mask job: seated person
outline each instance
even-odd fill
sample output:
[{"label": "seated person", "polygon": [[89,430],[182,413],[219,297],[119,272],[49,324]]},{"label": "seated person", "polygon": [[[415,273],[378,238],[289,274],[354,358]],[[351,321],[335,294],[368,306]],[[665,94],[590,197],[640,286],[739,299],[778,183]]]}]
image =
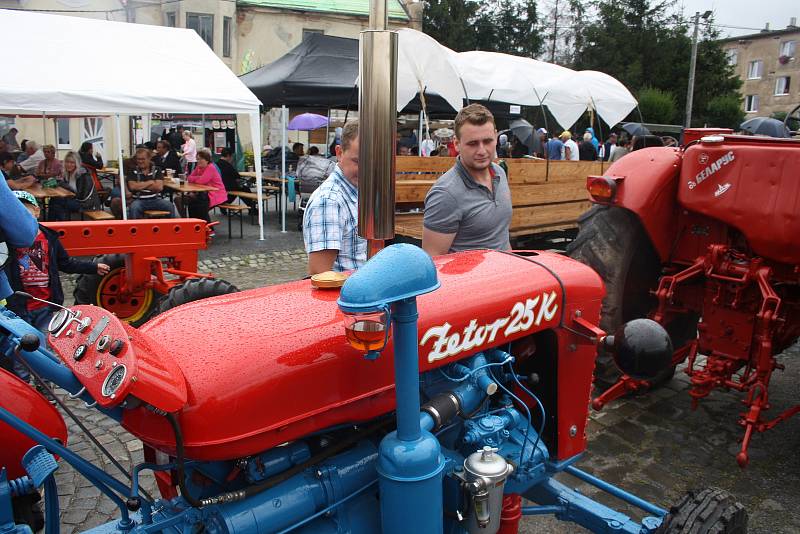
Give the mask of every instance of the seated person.
[{"label": "seated person", "polygon": [[36,178],[32,175],[28,175],[16,164],[14,156],[9,153],[2,153],[0,156],[0,169],[10,189],[15,190],[23,190],[29,188],[36,182]]},{"label": "seated person", "polygon": [[50,208],[48,212],[49,220],[56,221],[70,220],[72,213],[78,213],[82,211],[102,210],[102,205],[91,173],[84,167],[80,165],[80,159],[76,152],[70,151],[65,156],[63,162],[63,171],[58,178],[58,186],[65,188],[76,195],[72,198],[50,198]]},{"label": "seated person", "polygon": [[35,175],[44,181],[61,175],[63,170],[62,162],[56,158],[56,151],[54,146],[50,144],[42,146],[42,151],[44,155],[44,159],[37,164]]},{"label": "seated person", "polygon": [[36,170],[39,164],[45,157],[43,152],[35,141],[27,141],[25,151],[24,153],[26,156],[23,161],[18,161],[18,162],[24,171],[29,174],[33,174]]},{"label": "seated person", "polygon": [[131,194],[132,201],[129,206],[130,218],[135,219],[140,219],[144,217],[144,212],[150,210],[169,211],[171,217],[177,217],[175,206],[168,200],[160,196],[163,190],[163,176],[161,170],[152,164],[150,149],[140,148],[135,151],[135,167],[131,173],[126,176],[127,187]]},{"label": "seated person", "polygon": [[[245,179],[243,179],[233,165],[233,151],[226,147],[221,151],[217,164],[221,177],[222,181],[227,192],[238,191],[251,192],[251,188],[246,183]],[[252,209],[256,209],[254,200],[248,199],[242,199],[243,202]],[[234,202],[236,197],[229,194],[226,201],[230,203]]]},{"label": "seated person", "polygon": [[164,174],[170,168],[177,175],[182,173],[182,168],[180,158],[175,150],[173,150],[169,142],[170,141],[162,140],[157,142],[155,150],[156,154],[153,158],[153,164],[157,167],[161,169]]},{"label": "seated person", "polygon": [[213,164],[211,155],[208,150],[204,149],[197,153],[197,165],[188,177],[188,182],[217,188],[215,191],[185,194],[185,199],[188,210],[188,217],[197,218],[210,222],[209,210],[215,206],[227,202],[227,192],[217,167]]},{"label": "seated person", "polygon": [[98,170],[104,168],[104,163],[102,157],[99,155],[95,156],[93,149],[93,144],[87,141],[83,142],[79,150],[82,165],[86,166],[92,169]]}]

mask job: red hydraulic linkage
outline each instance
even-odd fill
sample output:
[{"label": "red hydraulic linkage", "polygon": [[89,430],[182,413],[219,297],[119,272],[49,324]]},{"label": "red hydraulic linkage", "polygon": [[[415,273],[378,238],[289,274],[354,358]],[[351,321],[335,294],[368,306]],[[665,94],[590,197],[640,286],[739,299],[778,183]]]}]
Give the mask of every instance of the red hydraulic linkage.
[{"label": "red hydraulic linkage", "polygon": [[[715,317],[698,325],[699,337],[676,350],[673,356],[672,366],[687,360],[686,374],[691,377],[691,388],[689,392],[694,407],[715,388],[731,389],[747,393],[743,403],[748,407],[739,420],[745,431],[737,461],[742,468],[750,461],[747,451],[754,431],[763,432],[800,412],[800,405],[789,408],[772,420],[761,419],[762,411],[770,409],[768,387],[773,370],[784,368],[774,360],[773,339],[778,328],[785,320],[781,315],[781,300],[771,285],[772,270],[760,259],[742,254],[724,245],[710,245],[707,254],[696,259],[692,265],[673,275],[661,277],[656,293],[658,305],[651,315],[652,319],[665,325],[676,316],[689,311],[676,306],[673,299],[678,286],[701,276],[705,277],[705,296],[702,313],[706,318]],[[611,401],[631,393],[643,391],[652,386],[650,382],[623,375],[613,386],[592,401],[593,409],[600,410]],[[752,335],[743,343],[731,343],[736,331],[745,331],[748,324],[752,325]],[[696,367],[698,352],[708,354],[703,367]],[[758,288],[759,299],[748,298],[748,291],[754,286]],[[709,348],[719,346],[726,341],[725,350],[716,350]]]}]

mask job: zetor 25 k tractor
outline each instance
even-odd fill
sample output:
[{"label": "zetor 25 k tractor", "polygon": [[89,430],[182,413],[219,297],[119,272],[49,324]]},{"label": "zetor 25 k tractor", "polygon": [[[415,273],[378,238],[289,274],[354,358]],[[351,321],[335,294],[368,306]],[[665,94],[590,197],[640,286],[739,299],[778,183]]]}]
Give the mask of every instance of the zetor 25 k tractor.
[{"label": "zetor 25 k tractor", "polygon": [[[47,533],[59,532],[59,493],[53,474],[60,462],[68,462],[119,508],[119,518],[90,532],[249,534],[274,533],[325,534],[516,534],[522,517],[549,514],[596,532],[638,534],[657,532],[745,533],[748,514],[724,492],[708,489],[690,494],[668,511],[598,479],[574,465],[586,449],[587,410],[597,347],[602,344],[623,360],[670,357],[673,351],[666,331],[647,318],[627,323],[610,337],[596,327],[604,291],[599,276],[583,264],[555,254],[472,251],[432,259],[413,245],[394,245],[379,252],[337,289],[315,289],[309,280],[218,296],[168,309],[136,330],[102,308],[84,304],[58,311],[49,325],[48,347],[33,328],[7,310],[0,311],[3,355],[18,360],[40,382],[44,378],[107,415],[144,443],[144,463],[108,474],[69,450],[62,417],[37,391],[6,371],[0,377],[0,532],[24,533],[37,518],[32,503],[44,488]],[[554,480],[557,473],[566,473],[644,511],[645,518],[632,519]],[[140,475],[154,471],[160,498],[142,490]]]},{"label": "zetor 25 k tractor", "polygon": [[731,130],[687,130],[685,148],[649,148],[631,153],[612,165],[602,177],[589,177],[587,187],[595,205],[582,218],[578,235],[568,250],[571,256],[593,267],[607,284],[600,326],[610,332],[624,322],[637,317],[648,317],[660,323],[669,332],[676,353],[654,380],[641,380],[643,370],[655,375],[654,360],[620,361],[622,378],[611,365],[609,355],[600,354],[596,381],[614,384],[592,402],[596,410],[621,395],[644,390],[672,378],[676,365],[686,360],[685,371],[691,381],[689,392],[695,405],[717,387],[742,392],[746,409],[738,423],[745,428],[737,463],[744,468],[748,462],[748,447],[754,432],[763,432],[800,411],[800,403],[771,418],[764,415],[770,407],[769,389],[772,372],[783,367],[774,357],[793,343],[800,334],[800,140],[730,135]]}]

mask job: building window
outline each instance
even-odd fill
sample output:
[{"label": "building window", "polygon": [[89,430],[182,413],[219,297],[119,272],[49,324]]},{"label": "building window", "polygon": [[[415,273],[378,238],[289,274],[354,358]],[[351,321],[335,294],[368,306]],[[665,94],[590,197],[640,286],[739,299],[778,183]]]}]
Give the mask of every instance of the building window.
[{"label": "building window", "polygon": [[726,53],[728,65],[734,66],[737,65],[738,59],[738,49],[732,48],[734,49],[728,49],[725,51]]},{"label": "building window", "polygon": [[231,33],[232,17],[223,17],[223,57],[231,57]]},{"label": "building window", "polygon": [[794,57],[796,50],[796,41],[785,41],[781,43],[780,47],[780,51],[779,55],[784,56],[789,58]]},{"label": "building window", "polygon": [[57,149],[72,149],[70,138],[70,118],[56,118],[57,142]]},{"label": "building window", "polygon": [[165,13],[165,25],[168,27],[176,27],[177,23],[176,14],[176,12],[169,12]]},{"label": "building window", "polygon": [[316,29],[303,29],[302,40],[305,41],[307,37],[313,34],[324,34],[324,30]]},{"label": "building window", "polygon": [[189,29],[194,29],[198,34],[208,45],[213,51],[213,15],[207,14],[200,14],[188,13],[186,17],[186,27]]},{"label": "building window", "polygon": [[789,75],[784,77],[780,77],[776,79],[775,91],[774,95],[788,95],[790,91],[790,79]]},{"label": "building window", "polygon": [[749,113],[758,111],[759,101],[759,95],[747,95],[745,99],[745,111]]},{"label": "building window", "polygon": [[756,60],[750,62],[748,66],[748,70],[747,79],[759,79],[762,77],[763,67],[763,60]]}]

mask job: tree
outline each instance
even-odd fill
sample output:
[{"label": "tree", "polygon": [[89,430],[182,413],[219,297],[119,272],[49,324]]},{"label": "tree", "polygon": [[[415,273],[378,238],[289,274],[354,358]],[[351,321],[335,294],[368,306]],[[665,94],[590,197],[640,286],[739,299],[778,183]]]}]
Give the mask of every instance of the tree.
[{"label": "tree", "polygon": [[480,3],[472,0],[426,0],[423,22],[423,30],[440,43],[456,51],[479,50],[508,53],[528,57],[535,57],[541,51],[543,40],[539,31],[536,0],[488,0]]},{"label": "tree", "polygon": [[475,0],[426,0],[423,12],[423,31],[441,44],[459,52],[461,51],[474,50],[477,36],[473,23],[477,16],[479,5]]},{"label": "tree", "polygon": [[676,107],[675,96],[671,93],[650,87],[646,87],[640,91],[638,97],[639,109],[643,120],[650,123],[663,124],[671,124],[675,117],[676,113]]},{"label": "tree", "polygon": [[[592,5],[592,16],[586,18],[588,22],[575,30],[580,34],[573,67],[582,70],[599,70],[617,78],[635,94],[649,86],[674,95],[677,110],[685,109],[691,42],[688,24],[677,14],[670,14],[670,8],[675,4],[674,0],[593,0]],[[718,111],[723,100],[716,101],[713,107],[710,102],[717,97],[739,98],[740,81],[728,64],[712,23],[704,27],[698,49],[693,107],[693,126],[712,124],[717,117],[710,114],[711,109]],[[677,116],[671,120],[681,123]]]},{"label": "tree", "polygon": [[711,126],[727,128],[738,130],[740,125],[744,120],[744,112],[742,109],[742,99],[735,95],[720,95],[709,100],[702,116],[705,120],[704,124]]}]

